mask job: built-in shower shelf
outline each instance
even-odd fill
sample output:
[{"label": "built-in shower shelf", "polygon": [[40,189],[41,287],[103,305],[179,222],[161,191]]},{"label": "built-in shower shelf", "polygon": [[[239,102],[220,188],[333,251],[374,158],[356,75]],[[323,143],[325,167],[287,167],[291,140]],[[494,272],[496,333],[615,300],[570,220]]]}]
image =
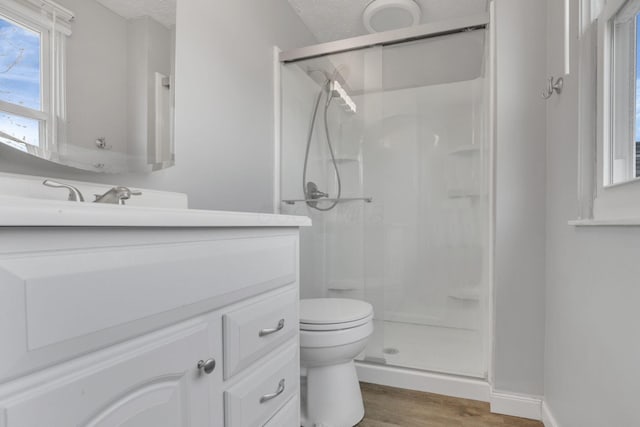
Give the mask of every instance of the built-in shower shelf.
[{"label": "built-in shower shelf", "polygon": [[[357,158],[341,157],[343,158],[335,158],[336,163],[341,164],[358,163],[361,161]],[[327,159],[328,162],[332,162],[332,159],[328,158],[330,159]]]},{"label": "built-in shower shelf", "polygon": [[352,197],[354,198],[348,197],[350,198],[342,198],[338,199],[334,198],[307,199],[292,199],[282,200],[283,203],[287,204],[292,205],[296,203],[319,202],[333,202],[338,201],[339,203],[348,202],[359,201],[363,201],[366,203],[373,203],[373,197]]},{"label": "built-in shower shelf", "polygon": [[448,197],[452,199],[459,198],[477,198],[481,196],[480,192],[476,191],[477,190],[461,189],[452,189],[447,192]]},{"label": "built-in shower shelf", "polygon": [[453,291],[449,294],[449,298],[457,300],[466,301],[480,301],[480,289],[477,287],[469,287],[457,289]]},{"label": "built-in shower shelf", "polygon": [[449,155],[458,156],[469,156],[473,154],[478,153],[480,152],[480,148],[479,146],[474,144],[475,145],[469,145],[461,146],[449,152]]}]

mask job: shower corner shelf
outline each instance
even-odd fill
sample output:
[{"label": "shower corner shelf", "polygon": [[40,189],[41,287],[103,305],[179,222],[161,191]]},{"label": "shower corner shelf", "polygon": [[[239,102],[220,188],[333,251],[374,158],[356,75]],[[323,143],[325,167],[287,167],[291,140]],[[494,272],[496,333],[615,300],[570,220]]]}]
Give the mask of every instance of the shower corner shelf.
[{"label": "shower corner shelf", "polygon": [[465,287],[454,290],[448,296],[448,297],[455,300],[472,302],[475,301],[479,301],[481,297],[480,291],[480,287]]},{"label": "shower corner shelf", "polygon": [[293,205],[297,203],[316,202],[314,203],[323,202],[334,202],[338,201],[338,203],[356,201],[363,201],[366,203],[373,203],[373,197],[364,197],[344,198],[344,197],[339,199],[333,198],[308,199],[284,199],[280,201],[286,204]]},{"label": "shower corner shelf", "polygon": [[449,152],[448,154],[454,156],[469,156],[475,153],[479,153],[481,149],[478,145],[465,145],[456,148]]},{"label": "shower corner shelf", "polygon": [[447,192],[447,194],[448,198],[452,199],[463,198],[477,198],[481,196],[481,193],[477,191],[473,190],[463,189],[452,189]]},{"label": "shower corner shelf", "polygon": [[[335,159],[336,163],[341,164],[355,163],[359,163],[361,161],[356,157],[342,157],[340,158],[336,157]],[[332,162],[332,159],[327,159],[328,162]]]}]

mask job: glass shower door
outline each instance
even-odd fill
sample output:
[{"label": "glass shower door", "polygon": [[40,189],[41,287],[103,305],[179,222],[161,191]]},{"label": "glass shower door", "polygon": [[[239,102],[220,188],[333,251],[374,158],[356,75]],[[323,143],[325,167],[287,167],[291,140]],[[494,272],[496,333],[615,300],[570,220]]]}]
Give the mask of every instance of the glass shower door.
[{"label": "glass shower door", "polygon": [[[488,155],[486,129],[485,32],[480,30],[390,45],[373,47],[282,64],[282,108],[281,175],[282,213],[310,215],[314,225],[301,231],[301,297],[334,297],[363,299],[373,305],[375,330],[360,361],[477,377],[486,376],[486,345],[488,290]],[[306,204],[303,180],[305,159],[307,164],[305,183],[311,181],[327,196]],[[327,108],[325,91],[335,79],[344,91],[332,90],[332,101]],[[340,191],[341,200],[330,210],[317,210],[329,208]]]},{"label": "glass shower door", "polygon": [[380,105],[379,119],[365,126],[363,148],[364,192],[371,195],[375,202],[367,208],[364,237],[367,298],[377,302],[376,330],[383,338],[382,355],[378,354],[379,344],[369,348],[366,355],[391,365],[480,377],[486,376],[485,342],[487,291],[488,176],[485,125],[484,32],[477,31],[386,46],[382,50],[381,91],[367,95]]},{"label": "glass shower door", "polygon": [[[363,147],[366,143],[365,129],[379,121],[382,107],[377,97],[369,95],[382,91],[382,47],[378,46],[364,49],[284,64],[281,69],[282,89],[281,194],[284,201],[281,205],[281,213],[311,216],[313,227],[301,229],[301,298],[329,297],[361,299],[372,303],[376,316],[384,312],[383,293],[373,291],[365,279],[365,217],[370,206],[375,205],[376,201],[369,201],[364,186]],[[303,179],[305,156],[307,160],[306,180],[315,183],[320,191],[328,193],[328,199],[334,199],[340,190],[340,200],[335,207],[327,211],[315,209],[328,209],[332,203],[321,198],[318,202],[304,203]],[[370,360],[380,360],[384,344],[384,329],[376,330],[366,353]],[[318,110],[314,113],[317,97],[326,88],[327,81],[337,81],[346,95],[334,93],[325,118],[326,95],[321,96]],[[326,140],[329,139],[334,154],[333,159]],[[336,166],[339,172],[340,188],[335,171]],[[354,103],[352,109],[345,98]]]}]

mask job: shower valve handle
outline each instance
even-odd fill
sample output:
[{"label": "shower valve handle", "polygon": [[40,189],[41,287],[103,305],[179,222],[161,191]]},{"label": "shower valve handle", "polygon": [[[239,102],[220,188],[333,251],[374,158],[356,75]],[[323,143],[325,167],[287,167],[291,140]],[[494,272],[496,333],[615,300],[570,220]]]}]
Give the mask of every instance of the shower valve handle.
[{"label": "shower valve handle", "polygon": [[327,198],[330,196],[326,193],[319,190],[316,184],[312,182],[308,182],[306,186],[307,194],[306,193],[306,198],[312,199]]},{"label": "shower valve handle", "polygon": [[310,194],[310,198],[314,199],[323,198],[328,198],[329,194],[321,191],[315,191],[311,193]]}]

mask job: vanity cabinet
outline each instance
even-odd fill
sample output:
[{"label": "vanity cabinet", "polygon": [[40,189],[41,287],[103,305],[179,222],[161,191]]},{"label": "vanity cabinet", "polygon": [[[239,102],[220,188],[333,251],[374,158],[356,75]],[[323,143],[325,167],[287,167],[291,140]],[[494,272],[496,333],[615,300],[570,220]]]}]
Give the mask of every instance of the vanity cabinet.
[{"label": "vanity cabinet", "polygon": [[298,230],[296,226],[258,227],[151,228],[89,227],[0,227],[0,427],[136,426],[295,427],[299,425],[298,274]]}]

